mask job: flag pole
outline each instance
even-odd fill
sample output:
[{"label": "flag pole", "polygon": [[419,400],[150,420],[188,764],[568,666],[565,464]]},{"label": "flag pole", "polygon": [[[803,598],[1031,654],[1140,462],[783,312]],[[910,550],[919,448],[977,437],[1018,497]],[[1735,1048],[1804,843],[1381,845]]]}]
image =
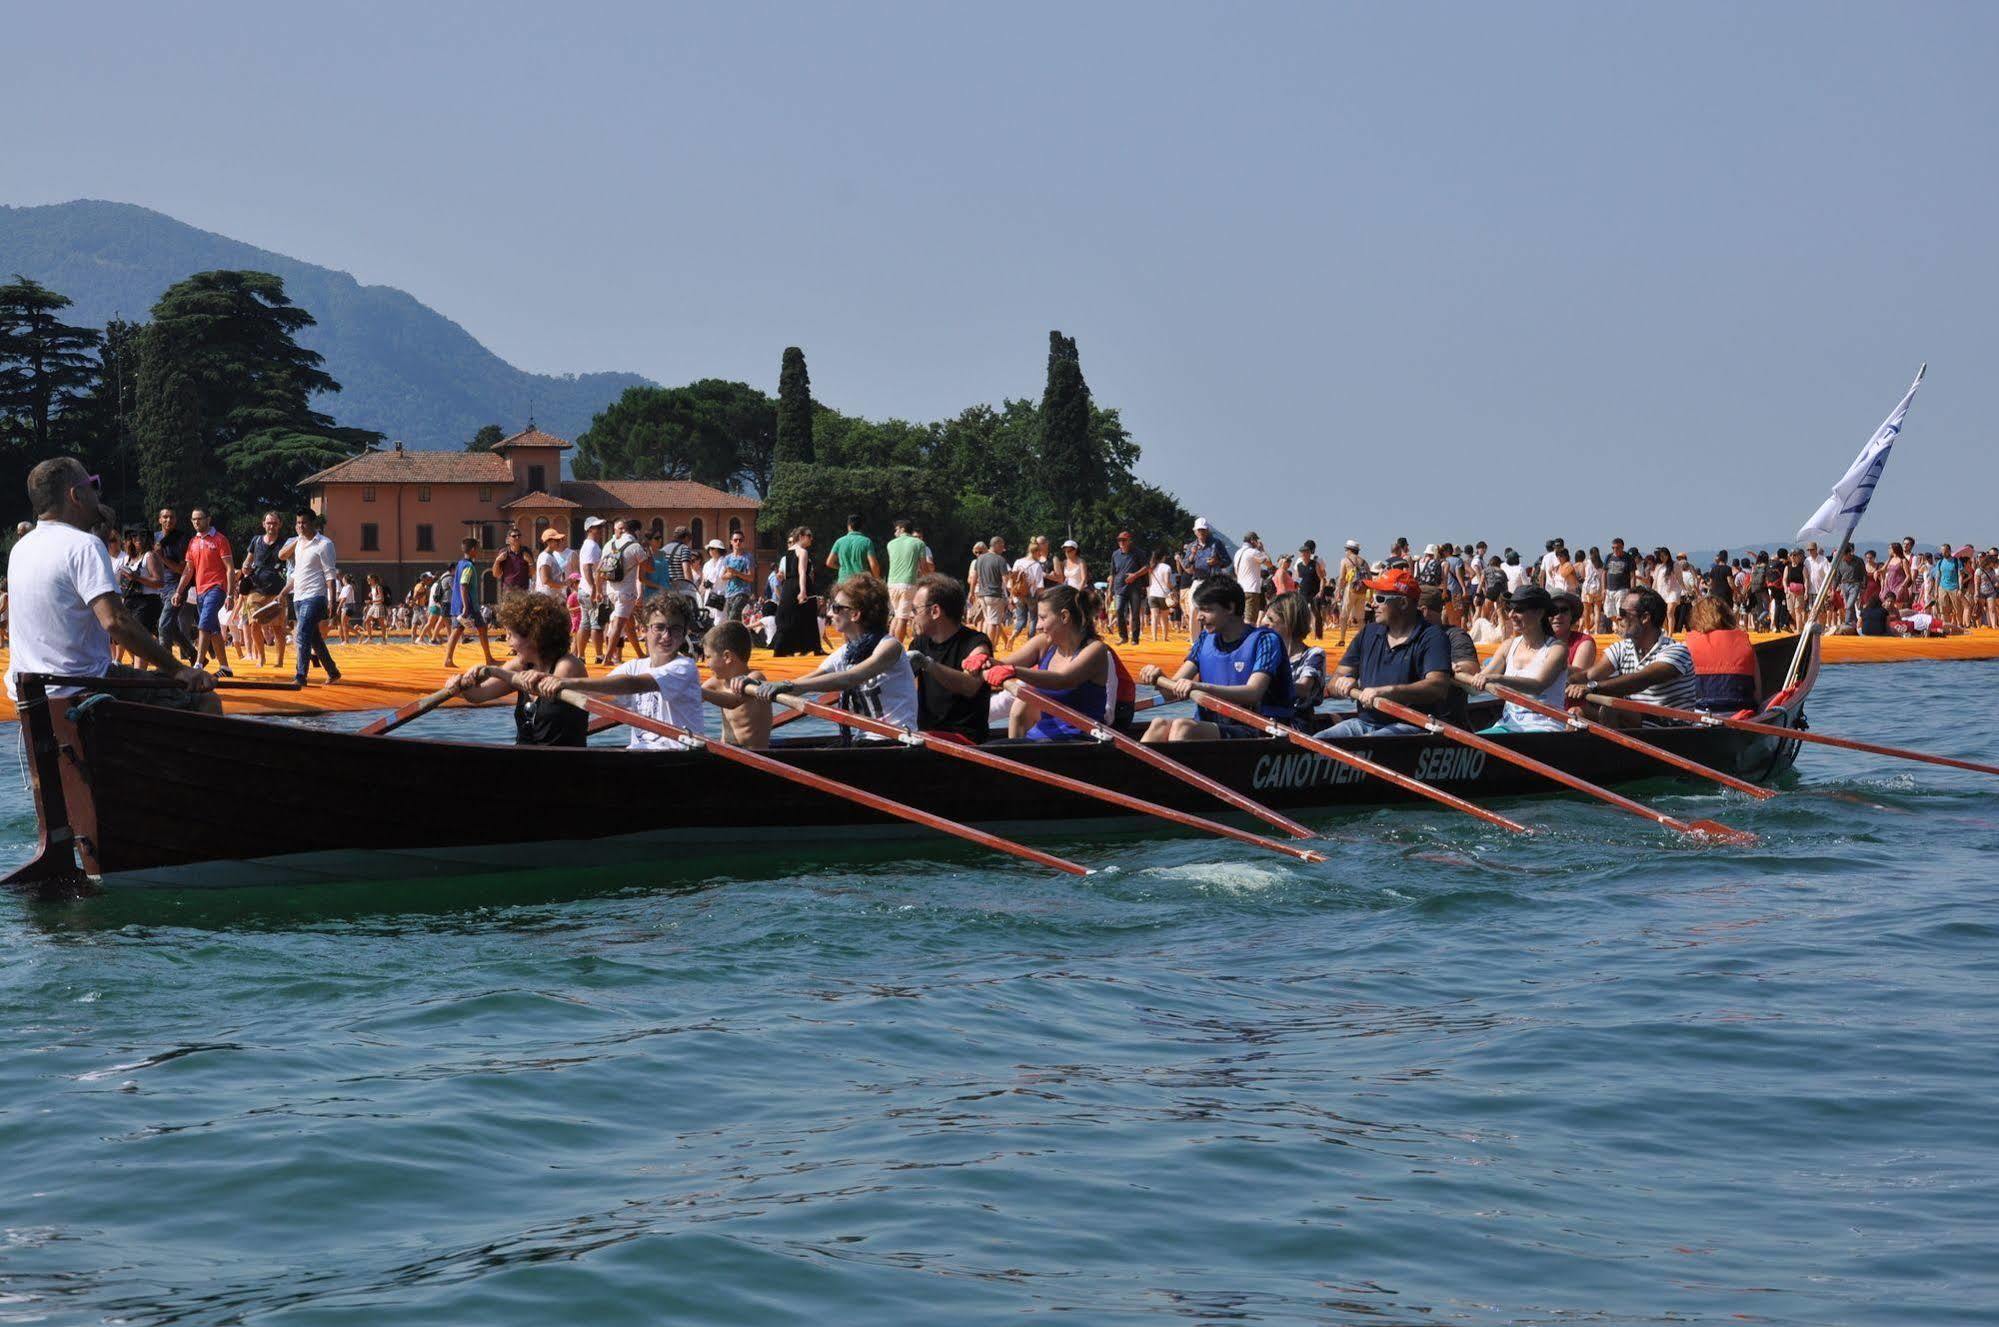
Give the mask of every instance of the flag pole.
[{"label": "flag pole", "polygon": [[1784,689],[1789,689],[1798,679],[1818,625],[1819,614],[1836,578],[1839,560],[1850,546],[1907,412],[1928,368],[1924,361],[1902,400],[1870,439],[1823,504],[1797,536],[1800,541],[1816,536],[1831,537],[1837,533],[1833,560],[1800,628],[1798,643],[1785,678]]}]

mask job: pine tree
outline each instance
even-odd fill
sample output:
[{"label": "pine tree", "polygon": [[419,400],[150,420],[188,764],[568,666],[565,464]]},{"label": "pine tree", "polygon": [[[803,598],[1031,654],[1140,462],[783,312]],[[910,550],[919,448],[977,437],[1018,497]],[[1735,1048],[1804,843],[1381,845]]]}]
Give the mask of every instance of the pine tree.
[{"label": "pine tree", "polygon": [[467,443],[465,448],[466,452],[490,452],[495,444],[503,440],[506,436],[501,426],[495,423],[482,426]]},{"label": "pine tree", "polygon": [[22,487],[29,468],[61,450],[63,420],[89,393],[96,378],[98,331],[64,324],[56,317],[72,300],[18,274],[11,283],[0,285],[0,481],[8,511],[26,503]]},{"label": "pine tree", "polygon": [[342,427],[310,406],[314,395],[339,391],[339,384],[321,368],[322,356],[297,344],[294,335],[316,321],[291,303],[278,276],[254,271],[203,272],[170,286],[153,308],[153,320],[143,340],[137,406],[141,480],[151,503],[200,501],[224,523],[264,506],[290,502],[295,484],[309,474],[367,449],[381,439],[376,432]]},{"label": "pine tree", "polygon": [[1089,390],[1083,376],[1076,341],[1051,330],[1046,385],[1040,411],[1041,433],[1040,475],[1048,493],[1054,519],[1073,531],[1082,507],[1104,493],[1106,477],[1103,456],[1094,444],[1093,417]]},{"label": "pine tree", "polygon": [[779,385],[774,466],[791,463],[814,464],[813,413],[809,377],[803,351],[797,347],[787,347],[783,353]]}]

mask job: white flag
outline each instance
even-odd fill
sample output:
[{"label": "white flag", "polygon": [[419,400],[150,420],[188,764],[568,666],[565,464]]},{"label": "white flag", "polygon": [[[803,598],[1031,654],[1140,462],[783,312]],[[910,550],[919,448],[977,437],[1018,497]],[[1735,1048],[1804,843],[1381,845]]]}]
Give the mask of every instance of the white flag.
[{"label": "white flag", "polygon": [[1914,396],[1926,372],[1925,362],[1904,397],[1866,444],[1842,478],[1833,488],[1830,496],[1798,532],[1797,539],[1802,542],[1816,540],[1826,543],[1836,549],[1850,540],[1869,503]]}]

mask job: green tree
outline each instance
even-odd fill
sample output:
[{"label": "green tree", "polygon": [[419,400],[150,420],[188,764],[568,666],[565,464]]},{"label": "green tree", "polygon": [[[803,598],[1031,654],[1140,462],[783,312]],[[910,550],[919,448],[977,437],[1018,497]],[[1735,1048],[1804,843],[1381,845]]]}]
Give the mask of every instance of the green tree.
[{"label": "green tree", "polygon": [[786,348],[783,353],[779,383],[774,462],[810,464],[815,462],[814,421],[809,378],[803,350],[795,346]]},{"label": "green tree", "polygon": [[245,516],[258,507],[289,503],[304,476],[378,444],[381,434],[340,426],[310,405],[314,396],[338,392],[341,386],[321,368],[322,356],[297,344],[294,336],[316,320],[289,301],[280,277],[255,271],[212,271],[178,282],[161,295],[141,344],[136,439],[149,506],[200,501],[226,522]]},{"label": "green tree", "polygon": [[771,485],[777,418],[775,402],[748,384],[705,378],[681,388],[632,387],[598,415],[578,439],[574,471],[580,479],[690,479],[730,491],[768,491]]},{"label": "green tree", "polygon": [[1053,520],[1072,531],[1084,503],[1106,491],[1107,470],[1104,455],[1095,435],[1090,393],[1082,373],[1076,341],[1051,330],[1046,383],[1041,405],[1041,444],[1039,462],[1042,483],[1050,501]]},{"label": "green tree", "polygon": [[115,318],[106,324],[99,347],[94,389],[62,414],[56,440],[56,450],[78,456],[89,469],[102,475],[105,502],[127,522],[143,521],[142,499],[136,486],[134,437],[140,348],[145,327]]},{"label": "green tree", "polygon": [[33,465],[60,452],[64,417],[88,394],[96,379],[98,331],[64,324],[57,315],[73,301],[17,273],[13,281],[0,286],[0,454],[0,481],[8,511],[25,508],[24,478]]},{"label": "green tree", "polygon": [[481,427],[465,445],[466,452],[490,452],[495,444],[503,440],[506,435],[502,427],[496,423],[490,423]]}]

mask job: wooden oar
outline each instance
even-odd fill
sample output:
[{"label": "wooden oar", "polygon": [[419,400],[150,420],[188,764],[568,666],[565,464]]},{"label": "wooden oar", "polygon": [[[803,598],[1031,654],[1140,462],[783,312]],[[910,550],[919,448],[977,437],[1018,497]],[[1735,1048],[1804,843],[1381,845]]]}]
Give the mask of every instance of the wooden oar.
[{"label": "wooden oar", "polygon": [[1623,697],[1614,697],[1593,692],[1588,696],[1592,702],[1631,712],[1711,727],[1726,727],[1757,734],[1824,745],[1999,776],[1999,766],[1936,755],[1900,748],[1715,714],[1680,709]]},{"label": "wooden oar", "polygon": [[[1776,797],[1775,791],[1714,769],[1700,762],[1645,742],[1622,731],[1546,704],[1513,688],[1500,685],[1488,685],[1487,691],[1523,709],[1562,722],[1568,727],[1589,733],[1761,800]],[[1458,685],[1475,693],[1477,688],[1464,679],[1455,679]]]},{"label": "wooden oar", "polygon": [[1516,833],[1530,833],[1527,827],[1417,779],[1400,773],[1365,757],[1332,745],[1243,707],[1206,693],[1195,697],[1198,704],[1246,725],[1259,728],[1270,736],[1284,738],[1303,749],[1366,772],[1394,785]]},{"label": "wooden oar", "polygon": [[215,683],[216,689],[239,690],[289,691],[303,690],[303,684],[295,681],[239,680],[232,678],[216,678]]},{"label": "wooden oar", "polygon": [[[586,735],[594,735],[619,725],[619,720],[598,718],[592,720],[586,729]],[[803,716],[803,711],[794,710],[774,717],[771,726],[774,730]],[[822,703],[830,703],[838,698],[838,692],[822,693],[820,699]]]},{"label": "wooden oar", "polygon": [[1255,816],[1297,838],[1316,838],[1311,830],[1215,780],[1198,772],[1150,747],[1124,736],[1107,725],[1053,699],[1011,677],[1003,686],[1018,701],[1026,701],[1088,735],[1111,742],[1116,748],[1181,781],[1207,792],[1231,806]]},{"label": "wooden oar", "polygon": [[1015,775],[1065,791],[1092,798],[1309,862],[1325,862],[1326,856],[1313,850],[1301,848],[1169,807],[1006,758],[983,749],[948,740],[931,741],[923,735],[880,720],[853,714],[793,695],[782,694],[774,698],[775,703],[790,707],[793,714],[806,714],[922,748],[939,755]]},{"label": "wooden oar", "polygon": [[376,736],[386,734],[434,710],[461,692],[455,680],[452,684],[421,698],[406,704],[384,717],[372,722],[357,731],[359,736]]},{"label": "wooden oar", "polygon": [[1393,701],[1377,698],[1371,705],[1377,711],[1478,750],[1599,799],[1628,812],[1689,835],[1704,835],[1739,844],[1751,844],[1757,841],[1753,834],[1710,820],[1682,821],[1591,783],[1556,767],[1520,754],[1490,740]]},{"label": "wooden oar", "polygon": [[610,718],[640,729],[706,749],[711,754],[809,788],[969,841],[975,844],[1074,875],[1090,875],[1089,868],[865,790],[792,766],[765,754],[715,741],[662,721],[651,719],[569,687],[557,693],[562,701],[599,717]]}]

